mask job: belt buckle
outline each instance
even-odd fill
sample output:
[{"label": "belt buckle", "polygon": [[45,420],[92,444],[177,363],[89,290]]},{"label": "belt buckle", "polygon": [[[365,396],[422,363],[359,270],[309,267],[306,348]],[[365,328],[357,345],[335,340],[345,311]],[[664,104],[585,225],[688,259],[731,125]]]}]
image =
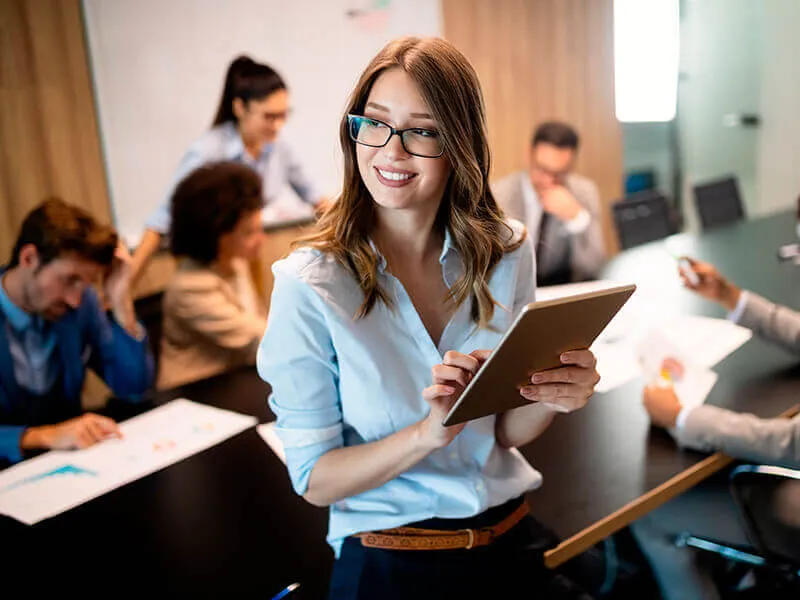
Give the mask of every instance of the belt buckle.
[{"label": "belt buckle", "polygon": [[475,539],[475,531],[472,529],[464,529],[468,536],[468,542],[466,548],[467,549],[471,549],[474,547]]}]

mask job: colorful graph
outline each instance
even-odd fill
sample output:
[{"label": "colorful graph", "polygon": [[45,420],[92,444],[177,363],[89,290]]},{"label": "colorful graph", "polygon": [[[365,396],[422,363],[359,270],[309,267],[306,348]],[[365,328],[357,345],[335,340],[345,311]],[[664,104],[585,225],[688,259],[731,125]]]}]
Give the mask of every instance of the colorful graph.
[{"label": "colorful graph", "polygon": [[204,422],[194,426],[193,431],[195,433],[209,433],[213,432],[215,428],[214,423],[210,422]]},{"label": "colorful graph", "polygon": [[50,478],[67,475],[81,475],[97,477],[98,473],[74,465],[69,464],[47,471],[43,473],[27,477],[18,481],[0,488],[0,493],[4,493],[28,485]]}]

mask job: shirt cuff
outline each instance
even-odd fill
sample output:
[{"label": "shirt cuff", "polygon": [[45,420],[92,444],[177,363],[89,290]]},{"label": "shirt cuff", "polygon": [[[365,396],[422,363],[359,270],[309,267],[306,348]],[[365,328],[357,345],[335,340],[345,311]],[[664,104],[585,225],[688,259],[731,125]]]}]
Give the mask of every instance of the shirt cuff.
[{"label": "shirt cuff", "polygon": [[688,418],[690,414],[694,407],[683,407],[680,412],[676,419],[676,423],[675,428],[678,431],[682,431]]},{"label": "shirt cuff", "polygon": [[162,235],[167,235],[169,231],[171,218],[170,211],[167,204],[167,206],[161,206],[152,213],[145,222],[145,228],[152,230]]},{"label": "shirt cuff", "polygon": [[738,323],[740,320],[747,304],[749,295],[747,291],[743,290],[740,294],[740,296],[734,309],[728,313],[727,318],[734,323]]},{"label": "shirt cuff", "polygon": [[144,341],[147,335],[147,331],[143,326],[137,319],[136,323],[136,327],[135,334],[133,334],[127,330],[127,328],[117,320],[112,311],[111,314],[111,318],[116,325],[127,335],[132,338],[136,341],[140,343]]},{"label": "shirt cuff", "polygon": [[[27,426],[8,426],[8,448],[2,448],[0,444],[0,458],[4,455],[9,462],[16,463],[22,461],[25,456],[24,452],[21,447],[21,441],[24,434],[29,427]],[[6,438],[1,440],[5,442]]]},{"label": "shirt cuff", "polygon": [[135,335],[132,336],[136,341],[140,343],[144,341],[146,337],[147,333],[145,329],[140,322],[136,321],[136,330]]},{"label": "shirt cuff", "polygon": [[570,234],[577,235],[586,231],[591,223],[591,216],[586,209],[581,209],[581,211],[572,219],[566,222],[565,225]]}]

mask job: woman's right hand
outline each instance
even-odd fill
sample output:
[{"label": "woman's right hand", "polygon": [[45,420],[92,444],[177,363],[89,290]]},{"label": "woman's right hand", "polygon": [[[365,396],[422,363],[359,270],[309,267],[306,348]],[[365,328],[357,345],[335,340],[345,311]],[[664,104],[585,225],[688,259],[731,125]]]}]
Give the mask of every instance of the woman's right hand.
[{"label": "woman's right hand", "polygon": [[423,397],[429,404],[431,408],[430,413],[420,424],[424,443],[434,449],[447,446],[463,429],[466,423],[449,426],[443,426],[442,422],[488,354],[488,351],[477,351],[468,355],[453,351],[449,351],[444,354],[443,363],[433,366],[432,371],[432,385],[423,390]]},{"label": "woman's right hand", "polygon": [[718,303],[729,311],[735,309],[741,294],[741,289],[723,277],[712,264],[696,260],[689,257],[681,257],[688,261],[690,267],[697,277],[696,282],[691,281],[689,276],[684,273],[683,269],[679,266],[679,273],[685,287],[696,292],[705,298]]}]

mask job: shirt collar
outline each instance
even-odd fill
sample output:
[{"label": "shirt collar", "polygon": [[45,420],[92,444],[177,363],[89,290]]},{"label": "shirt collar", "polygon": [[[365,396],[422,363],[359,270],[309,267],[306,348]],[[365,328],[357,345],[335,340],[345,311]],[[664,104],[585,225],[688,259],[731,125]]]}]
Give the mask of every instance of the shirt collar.
[{"label": "shirt collar", "polygon": [[443,244],[442,251],[439,258],[439,262],[444,265],[448,255],[450,251],[457,252],[452,242],[452,237],[449,228],[445,228],[445,234]]},{"label": "shirt collar", "polygon": [[17,332],[21,332],[27,329],[31,324],[33,320],[32,316],[14,303],[8,296],[5,290],[2,282],[5,277],[5,273],[0,278],[0,309],[5,315],[8,322]]},{"label": "shirt collar", "polygon": [[369,244],[372,250],[374,251],[378,258],[378,265],[377,263],[378,272],[382,274],[386,272],[387,262],[385,258],[378,248],[373,239],[369,239]]},{"label": "shirt collar", "polygon": [[[246,157],[252,160],[252,157],[246,153],[243,141],[234,123],[228,122],[221,126],[225,138],[224,142],[225,146],[225,153],[231,160],[241,160]],[[261,160],[267,157],[273,150],[275,143],[268,143],[263,146],[261,154],[257,160]]]}]

